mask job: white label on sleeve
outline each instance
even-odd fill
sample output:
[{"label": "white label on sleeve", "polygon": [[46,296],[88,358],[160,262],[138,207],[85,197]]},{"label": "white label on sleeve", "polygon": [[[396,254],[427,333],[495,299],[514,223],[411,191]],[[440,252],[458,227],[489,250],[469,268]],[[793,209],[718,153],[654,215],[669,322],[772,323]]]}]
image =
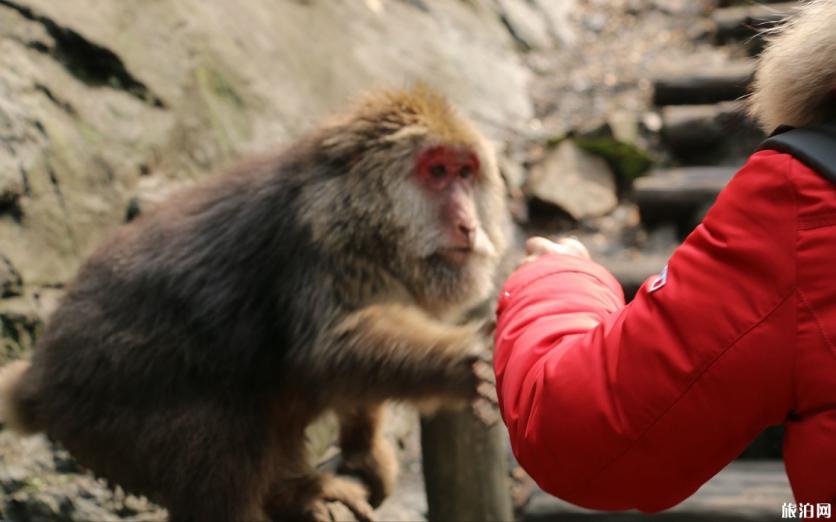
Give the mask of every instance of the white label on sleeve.
[{"label": "white label on sleeve", "polygon": [[648,293],[652,293],[657,291],[664,287],[666,284],[668,276],[668,267],[667,263],[660,273],[653,282],[649,285],[648,289]]}]

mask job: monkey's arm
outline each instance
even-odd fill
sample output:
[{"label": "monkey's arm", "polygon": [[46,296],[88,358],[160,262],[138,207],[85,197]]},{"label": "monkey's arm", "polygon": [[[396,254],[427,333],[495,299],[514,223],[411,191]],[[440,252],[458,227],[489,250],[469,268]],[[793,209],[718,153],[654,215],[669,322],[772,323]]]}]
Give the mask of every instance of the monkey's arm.
[{"label": "monkey's arm", "polygon": [[377,400],[392,399],[416,400],[441,395],[469,398],[475,397],[479,381],[474,372],[481,336],[476,325],[452,326],[437,321],[416,307],[396,304],[378,304],[365,307],[342,318],[328,333],[326,342],[316,352],[322,378],[346,387],[342,392],[349,394],[354,398]]}]

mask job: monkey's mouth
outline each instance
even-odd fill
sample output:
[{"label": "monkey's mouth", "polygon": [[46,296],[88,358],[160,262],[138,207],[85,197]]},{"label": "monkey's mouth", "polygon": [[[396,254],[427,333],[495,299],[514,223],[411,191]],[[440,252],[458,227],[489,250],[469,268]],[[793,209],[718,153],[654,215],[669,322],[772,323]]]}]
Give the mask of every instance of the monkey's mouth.
[{"label": "monkey's mouth", "polygon": [[450,264],[457,265],[457,266],[464,265],[471,258],[474,253],[473,248],[468,246],[459,246],[457,247],[449,247],[438,250],[436,253],[441,259]]}]

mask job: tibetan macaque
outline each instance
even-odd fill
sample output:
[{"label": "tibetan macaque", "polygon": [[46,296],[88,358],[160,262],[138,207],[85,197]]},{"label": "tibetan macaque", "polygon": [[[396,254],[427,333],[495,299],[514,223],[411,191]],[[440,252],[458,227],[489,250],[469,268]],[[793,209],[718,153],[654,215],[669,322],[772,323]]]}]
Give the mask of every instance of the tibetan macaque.
[{"label": "tibetan macaque", "polygon": [[[488,297],[499,256],[505,248],[504,188],[486,140],[440,96],[422,86],[406,91],[380,93],[363,99],[351,113],[333,120],[280,153],[245,163],[231,172],[184,191],[118,230],[83,266],[50,321],[31,358],[5,367],[0,383],[5,421],[23,433],[44,432],[97,474],[167,506],[172,520],[208,521],[317,520],[328,518],[326,501],[340,501],[365,520],[393,487],[397,462],[379,430],[382,401],[471,401],[482,383],[474,369],[481,337],[478,324],[456,322],[464,311]],[[318,474],[305,457],[304,429],[327,409],[339,416],[343,463],[339,474]]]}]

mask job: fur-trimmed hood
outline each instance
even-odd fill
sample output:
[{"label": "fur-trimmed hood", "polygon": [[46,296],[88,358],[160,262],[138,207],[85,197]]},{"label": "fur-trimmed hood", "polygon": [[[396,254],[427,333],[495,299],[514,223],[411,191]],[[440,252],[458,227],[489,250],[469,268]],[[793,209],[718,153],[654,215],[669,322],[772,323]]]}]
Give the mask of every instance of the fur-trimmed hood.
[{"label": "fur-trimmed hood", "polygon": [[768,46],[759,59],[753,91],[749,104],[750,114],[757,119],[764,130],[770,132],[780,125],[804,126],[832,116],[836,85],[836,0],[812,0],[801,7],[798,12],[770,36]]}]

